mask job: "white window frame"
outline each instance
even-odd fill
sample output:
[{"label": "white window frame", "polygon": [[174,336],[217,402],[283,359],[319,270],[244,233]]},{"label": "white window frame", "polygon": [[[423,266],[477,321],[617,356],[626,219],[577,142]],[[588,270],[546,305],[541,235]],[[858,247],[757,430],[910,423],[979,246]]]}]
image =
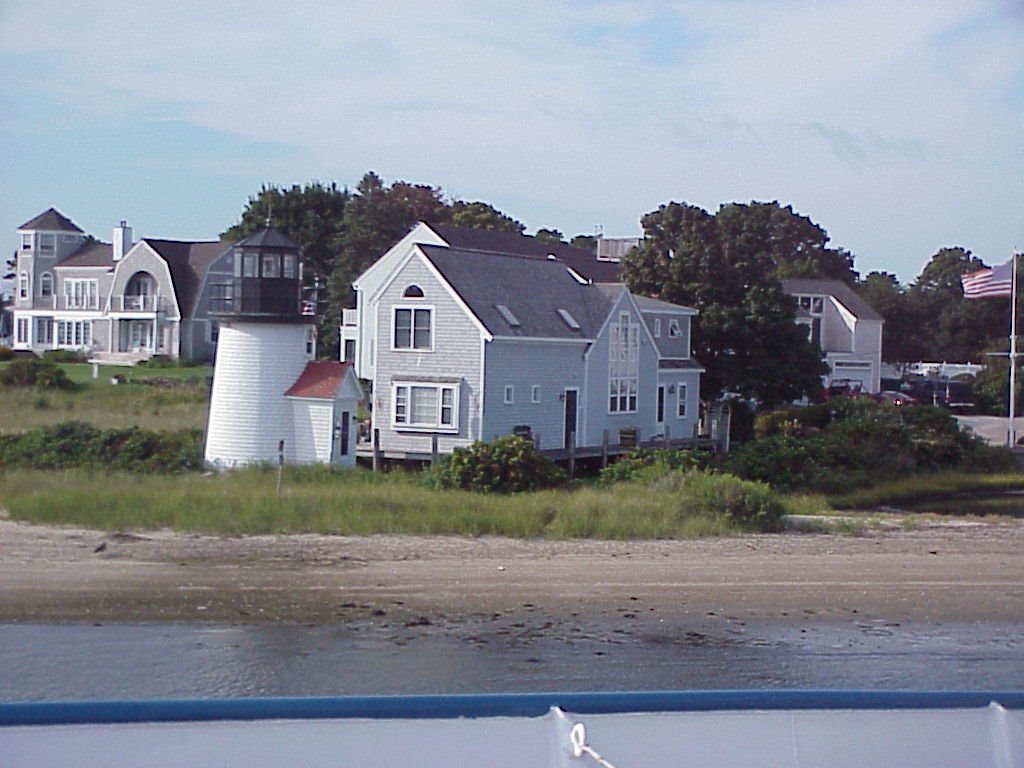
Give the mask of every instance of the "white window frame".
[{"label": "white window frame", "polygon": [[55,283],[53,274],[49,272],[44,272],[40,277],[40,297],[49,297],[53,295]]},{"label": "white window frame", "polygon": [[639,324],[634,321],[630,313],[623,312],[619,314],[618,321],[611,324],[609,331],[609,383],[608,410],[609,414],[622,413],[636,413],[638,409],[639,357],[640,350],[639,337]]},{"label": "white window frame", "polygon": [[30,233],[22,233],[21,238],[21,250],[25,251],[29,251],[33,249],[33,235]]},{"label": "white window frame", "polygon": [[514,385],[510,384],[506,384],[504,388],[504,404],[514,404]]},{"label": "white window frame", "polygon": [[74,349],[86,349],[92,346],[92,322],[88,320],[57,320],[57,348]]},{"label": "white window frame", "polygon": [[[391,320],[391,350],[401,352],[414,352],[421,353],[434,351],[434,306],[401,304],[392,307]],[[409,341],[408,345],[398,345],[398,330],[397,323],[399,315],[403,311],[410,312]],[[416,319],[424,312],[428,318],[428,324],[427,329],[429,337],[429,344],[425,346],[417,346],[416,339]]]},{"label": "white window frame", "polygon": [[18,317],[16,323],[16,335],[15,339],[17,344],[29,344],[29,322],[27,317]]},{"label": "white window frame", "polygon": [[52,345],[54,332],[52,318],[39,316],[35,318],[35,332],[34,336],[36,345]]},{"label": "white window frame", "polygon": [[39,245],[38,249],[40,253],[56,253],[56,235],[52,233],[39,233]]},{"label": "white window frame", "polygon": [[29,297],[30,290],[29,289],[29,278],[28,273],[23,271],[24,272],[19,273],[18,282],[18,297],[24,299]]},{"label": "white window frame", "polygon": [[77,278],[63,280],[63,294],[66,309],[97,309],[99,305],[98,279]]},{"label": "white window frame", "polygon": [[683,336],[681,324],[679,320],[675,318],[669,320],[669,327],[668,332],[669,338],[679,338]]},{"label": "white window frame", "polygon": [[654,327],[653,334],[655,338],[661,338],[661,327],[662,323],[660,318],[654,318]]},{"label": "white window frame", "polygon": [[687,417],[687,396],[688,384],[679,381],[676,386],[677,403],[676,406],[676,417],[682,419]]},{"label": "white window frame", "polygon": [[[393,382],[392,387],[391,416],[392,428],[398,431],[414,431],[448,433],[453,434],[459,432],[459,396],[460,388],[458,383],[441,383],[406,380]],[[414,416],[413,400],[415,395],[414,390],[434,390],[435,404],[433,418],[429,421],[411,421]]]},{"label": "white window frame", "polygon": [[531,388],[531,403],[541,403],[540,389],[540,385],[534,384]]}]

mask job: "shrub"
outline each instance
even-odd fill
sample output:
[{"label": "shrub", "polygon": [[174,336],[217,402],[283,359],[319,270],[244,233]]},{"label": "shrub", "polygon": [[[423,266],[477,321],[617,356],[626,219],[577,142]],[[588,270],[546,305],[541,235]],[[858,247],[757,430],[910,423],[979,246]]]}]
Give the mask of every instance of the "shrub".
[{"label": "shrub", "polygon": [[654,450],[638,448],[631,451],[614,463],[601,470],[599,482],[603,485],[647,479],[663,475],[671,471],[696,469],[704,467],[707,460],[705,454],[694,451],[685,451],[660,449]]},{"label": "shrub", "polygon": [[87,362],[87,356],[82,350],[64,349],[54,349],[43,352],[42,359],[55,364],[62,363],[66,364],[71,363],[83,363]]},{"label": "shrub", "polygon": [[39,469],[91,468],[165,473],[200,469],[202,465],[201,432],[197,430],[184,430],[176,432],[154,432],[136,428],[102,430],[83,422],[66,422],[22,433],[0,435],[0,466]]},{"label": "shrub", "polygon": [[565,481],[564,473],[552,462],[540,454],[532,442],[520,437],[509,435],[497,439],[491,443],[477,441],[467,448],[458,448],[437,467],[430,472],[430,479],[437,486],[443,488],[458,488],[480,492],[512,493],[553,487]]},{"label": "shrub", "polygon": [[46,389],[57,389],[68,390],[76,388],[74,384],[63,369],[50,360],[43,360],[35,358],[24,358],[13,360],[0,371],[0,384],[8,386],[35,387]]},{"label": "shrub", "polygon": [[780,530],[785,509],[783,503],[767,484],[743,480],[732,475],[714,473],[698,470],[672,472],[653,482],[651,487],[658,491],[678,494],[690,514],[702,514],[720,518],[745,530],[762,531]]},{"label": "shrub", "polygon": [[14,351],[9,347],[0,345],[0,362],[6,362],[12,360],[14,357]]}]

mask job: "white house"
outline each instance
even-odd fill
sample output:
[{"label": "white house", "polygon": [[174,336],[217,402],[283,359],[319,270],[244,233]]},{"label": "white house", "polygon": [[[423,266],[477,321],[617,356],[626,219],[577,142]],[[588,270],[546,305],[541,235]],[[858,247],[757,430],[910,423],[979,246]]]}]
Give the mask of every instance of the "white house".
[{"label": "white house", "polygon": [[294,461],[298,463],[318,463],[350,467],[355,465],[357,433],[356,425],[358,403],[364,397],[352,364],[329,361],[314,361],[308,363],[297,381],[284,393],[291,406],[291,419],[293,427]]},{"label": "white house", "polygon": [[[699,379],[702,368],[689,356],[690,323],[696,310],[633,296],[622,284],[591,282],[553,253],[546,242],[529,256],[530,244],[514,242],[515,251],[449,247],[453,227],[440,237],[436,228],[420,224],[356,280],[357,304],[348,328],[357,332],[357,373],[372,382],[372,426],[384,457],[427,458],[435,444],[441,453],[477,440],[491,440],[510,433],[530,434],[542,449],[601,445],[606,438],[614,445],[634,433],[643,441],[659,435],[692,438],[698,418]],[[512,238],[538,242],[520,235],[468,231],[464,237],[484,246]]]},{"label": "white house", "polygon": [[111,244],[92,240],[66,216],[51,208],[18,228],[18,248],[15,269],[15,292],[12,314],[13,348],[41,353],[51,349],[75,349],[104,362],[133,362],[156,355],[203,361],[212,358],[217,328],[208,316],[209,277],[218,272],[229,274],[231,243],[216,241],[195,242],[148,238],[133,241],[133,231],[124,221],[114,228]]},{"label": "white house", "polygon": [[784,291],[797,301],[798,309],[797,322],[807,327],[808,338],[823,350],[829,369],[824,386],[844,382],[868,393],[877,393],[880,389],[883,318],[847,285],[837,280],[791,278],[782,280]]}]

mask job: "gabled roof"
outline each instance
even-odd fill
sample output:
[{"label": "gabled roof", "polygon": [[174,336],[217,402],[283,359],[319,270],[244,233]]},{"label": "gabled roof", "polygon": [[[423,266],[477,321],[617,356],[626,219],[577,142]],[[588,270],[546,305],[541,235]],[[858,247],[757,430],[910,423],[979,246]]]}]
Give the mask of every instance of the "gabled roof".
[{"label": "gabled roof", "polygon": [[585,278],[595,282],[616,282],[619,278],[619,267],[617,263],[597,260],[596,253],[563,243],[553,243],[517,233],[465,228],[446,224],[436,224],[428,222],[428,226],[445,240],[451,248],[509,254],[545,259],[550,255],[554,256]]},{"label": "gabled roof", "polygon": [[56,268],[67,267],[103,267],[112,268],[114,264],[112,246],[107,243],[94,241],[85,245],[57,264]]},{"label": "gabled roof", "polygon": [[20,226],[18,230],[62,231],[83,233],[83,230],[58,211],[51,207],[46,211]]},{"label": "gabled roof", "polygon": [[[535,338],[592,340],[596,337],[611,307],[611,302],[597,286],[578,282],[561,261],[514,254],[477,251],[422,245],[420,249],[492,336]],[[560,310],[564,310],[579,328],[574,327]],[[509,323],[506,313],[510,313],[519,323]]]},{"label": "gabled roof", "polygon": [[296,251],[300,250],[300,246],[283,234],[272,228],[267,228],[258,231],[237,242],[238,246],[258,248],[268,248],[284,250],[292,250]]},{"label": "gabled roof", "polygon": [[332,361],[316,361],[308,363],[299,378],[286,392],[284,396],[293,397],[334,400],[337,396],[346,376],[351,367],[351,363],[344,363]]},{"label": "gabled roof", "polygon": [[785,293],[792,295],[823,295],[832,296],[855,316],[860,319],[865,320],[883,321],[882,317],[845,283],[837,280],[801,278],[786,278],[781,281]]},{"label": "gabled roof", "polygon": [[215,241],[193,242],[143,238],[142,242],[146,243],[168,263],[182,318],[186,318],[192,315],[197,301],[203,278],[213,261],[232,247],[232,243],[225,241]]},{"label": "gabled roof", "polygon": [[638,295],[633,296],[639,310],[643,312],[693,315],[697,315],[698,311],[692,308],[667,302],[660,300]]}]

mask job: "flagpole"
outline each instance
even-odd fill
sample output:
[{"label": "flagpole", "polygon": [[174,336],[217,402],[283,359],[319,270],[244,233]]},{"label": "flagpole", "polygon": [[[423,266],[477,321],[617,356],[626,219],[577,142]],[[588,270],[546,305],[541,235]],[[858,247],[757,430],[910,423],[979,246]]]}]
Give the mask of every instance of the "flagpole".
[{"label": "flagpole", "polygon": [[1016,437],[1014,425],[1015,410],[1016,370],[1016,359],[1017,355],[1016,346],[1017,339],[1016,328],[1017,271],[1016,266],[1018,253],[1015,249],[1012,257],[1011,278],[1011,304],[1010,313],[1009,388],[1008,429],[1008,446],[1012,449],[1016,444]]}]

